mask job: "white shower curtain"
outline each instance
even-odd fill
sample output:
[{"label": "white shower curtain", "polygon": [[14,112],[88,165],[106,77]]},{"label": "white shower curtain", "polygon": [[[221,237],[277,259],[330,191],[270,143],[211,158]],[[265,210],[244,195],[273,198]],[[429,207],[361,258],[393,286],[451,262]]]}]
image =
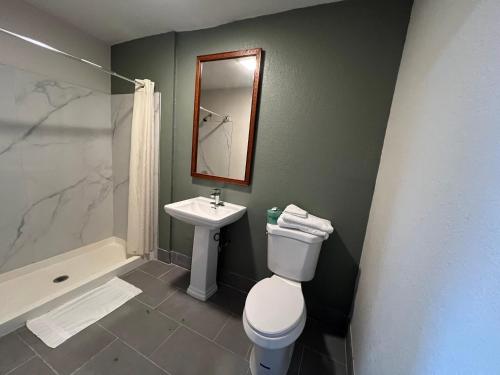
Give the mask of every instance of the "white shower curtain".
[{"label": "white shower curtain", "polygon": [[157,248],[157,222],[158,200],[158,151],[159,121],[155,121],[154,81],[142,80],[143,87],[135,90],[132,121],[129,178],[128,218],[127,237],[127,253],[131,255],[147,256]]}]

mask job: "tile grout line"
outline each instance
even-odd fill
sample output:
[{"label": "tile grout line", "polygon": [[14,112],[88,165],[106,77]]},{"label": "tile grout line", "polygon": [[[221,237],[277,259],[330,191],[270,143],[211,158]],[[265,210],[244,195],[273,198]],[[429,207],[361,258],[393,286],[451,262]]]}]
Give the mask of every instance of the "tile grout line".
[{"label": "tile grout line", "polygon": [[10,374],[14,371],[23,366],[35,358],[38,358],[37,354],[34,352],[33,351],[33,356],[29,357],[29,358],[18,365],[11,369],[6,373],[4,374],[6,375]]},{"label": "tile grout line", "polygon": [[181,326],[198,335],[213,343],[221,349],[225,351],[235,355],[240,358],[241,358],[246,362],[248,362],[245,357],[243,357],[240,355],[221,345],[203,334],[199,332],[179,321],[162,312],[157,310],[159,313],[168,318],[174,321],[180,325]]},{"label": "tile grout line", "polygon": [[144,302],[139,300],[138,298],[138,300],[145,305],[155,310],[161,305],[164,303],[178,291],[178,289],[174,287],[171,293],[168,294],[166,298],[162,299],[160,303],[154,306],[151,306]]},{"label": "tile grout line", "polygon": [[248,363],[248,361],[246,359],[246,358],[240,356],[239,354],[235,353],[227,348],[214,341],[203,335],[191,328],[187,326],[183,325],[185,328],[198,335],[202,337],[207,339],[224,351],[235,355],[239,358],[243,359],[244,362]]},{"label": "tile grout line", "polygon": [[[133,270],[139,270],[144,273],[148,274],[148,275],[153,277],[161,281],[162,281],[161,278],[173,270],[176,267],[170,267],[170,269],[163,273],[157,276],[150,273],[142,269],[139,268],[142,266],[140,266]],[[145,264],[149,263],[147,262],[148,263],[143,263]],[[158,262],[160,262],[159,260]],[[166,262],[165,264],[167,264]]]},{"label": "tile grout line", "polygon": [[[221,349],[229,353],[233,354],[242,359],[246,362],[248,362],[247,358],[221,345],[215,341],[225,327],[229,322],[230,316],[227,317],[223,325],[217,333],[213,339],[210,338],[188,326],[182,322],[157,309],[161,305],[164,303],[176,293],[179,292],[185,295],[185,290],[182,288],[173,286],[174,291],[171,293],[156,306],[151,306],[137,298],[135,299],[143,305],[156,311],[163,316],[175,322],[179,325],[174,332],[173,332],[153,351],[155,352],[166,342],[172,337],[175,331],[181,326],[202,337],[211,342]],[[210,301],[205,301],[205,303],[215,307],[220,308],[229,315],[234,316],[239,316],[236,314],[232,311],[226,308],[224,308]],[[171,270],[167,271],[163,276],[167,274],[175,268],[185,269],[177,265],[173,264],[174,266]],[[142,270],[136,269],[148,275],[153,276]],[[239,290],[232,288],[233,289],[243,295]],[[164,282],[164,281],[157,278],[159,281]],[[247,352],[251,350],[251,345]]]},{"label": "tile grout line", "polygon": [[132,298],[134,300],[153,310],[155,310],[169,298],[175,293],[175,290],[171,293],[157,305],[150,305],[147,303],[143,301],[138,298],[142,293]]},{"label": "tile grout line", "polygon": [[[352,327],[350,323],[349,325],[348,331],[349,339],[349,345],[350,353],[349,364],[350,366],[346,368],[353,370],[351,371],[347,371],[349,375],[356,375],[354,360],[354,350],[353,346],[354,346],[353,342]],[[347,347],[346,345],[346,349],[347,351]]]},{"label": "tile grout line", "polygon": [[303,358],[304,354],[305,347],[306,346],[302,345],[302,349],[301,350],[299,362],[298,373],[297,375],[300,375],[302,371]]},{"label": "tile grout line", "polygon": [[[206,301],[204,302],[218,308],[229,314],[221,328],[217,332],[213,339],[210,338],[190,327],[181,321],[180,321],[156,309],[164,303],[177,292],[185,294],[184,288],[173,286],[174,291],[171,293],[156,306],[151,306],[141,300],[137,299],[143,305],[153,309],[165,317],[170,319],[177,323],[178,327],[155,349],[151,355],[157,351],[164,343],[168,341],[179,328],[183,327],[213,343],[222,350],[233,354],[241,358],[246,362],[248,362],[247,357],[252,348],[251,344],[244,357],[223,346],[216,342],[217,338],[219,337],[224,329],[229,323],[231,316],[239,316],[231,310],[210,301]],[[302,346],[299,367],[299,374],[301,373],[304,354],[306,349],[314,353],[324,357],[333,362],[346,368],[347,368],[346,351],[346,344],[344,340],[344,359],[343,361],[333,357],[328,353],[324,353],[308,345],[304,344]],[[172,263],[173,267],[163,274],[157,277],[139,269],[138,270],[163,282],[160,278],[166,275],[174,269],[179,268],[185,270],[184,268]],[[219,283],[245,297],[246,293],[230,285],[223,283]],[[312,320],[319,322],[317,319],[312,318]]]},{"label": "tile grout line", "polygon": [[[228,316],[225,321],[223,326],[216,335],[213,340],[212,339],[197,331],[188,326],[182,322],[157,309],[177,292],[185,294],[185,290],[181,288],[177,287],[173,287],[174,291],[170,294],[163,300],[159,304],[154,307],[137,298],[135,299],[143,305],[156,311],[165,317],[172,320],[181,326],[182,326],[197,334],[215,344],[220,348],[241,358],[248,363],[246,356],[242,356],[239,354],[219,344],[215,340],[219,335],[224,327],[228,324],[230,317]],[[224,312],[230,315],[239,316],[228,309],[222,307],[210,301],[205,301],[205,303],[218,308],[222,308]],[[145,271],[140,271],[142,272],[147,274]],[[175,267],[182,268],[182,267],[175,266]],[[173,335],[171,334],[169,338]]]},{"label": "tile grout line", "polygon": [[169,270],[163,273],[158,276],[152,274],[144,270],[139,270],[142,272],[152,277],[161,281],[163,281],[159,278],[162,277],[170,272],[172,270]]},{"label": "tile grout line", "polygon": [[[177,287],[173,286],[172,289],[173,289],[171,293],[167,295],[168,296],[161,300],[159,304],[155,305],[150,305],[145,302],[141,301],[136,297],[140,296],[133,297],[150,308],[155,309],[156,309],[175,293],[178,289],[179,291],[183,290]],[[137,268],[133,270],[135,271],[136,270],[141,272],[142,273],[154,278],[164,284],[166,284],[165,281]],[[161,275],[161,277],[169,273],[172,270],[168,270],[165,274]],[[132,283],[131,284],[141,289],[136,285]]]},{"label": "tile grout line", "polygon": [[[239,314],[237,314],[230,310],[229,308],[223,307],[209,300],[208,299],[205,303],[223,310],[228,313],[232,315],[239,316],[241,315]],[[242,313],[241,316],[242,318]]]},{"label": "tile grout line", "polygon": [[[346,374],[347,372],[348,361],[347,358],[347,335],[346,338],[344,341],[344,362],[345,360]],[[349,334],[349,333],[350,332],[346,333]]]},{"label": "tile grout line", "polygon": [[[139,301],[151,308],[156,309],[168,299],[177,291],[184,293],[187,291],[183,288],[175,286],[172,286],[173,292],[171,293],[156,306],[149,305],[143,301]],[[161,278],[162,277],[169,273],[175,268],[179,268],[190,272],[191,271],[171,263],[174,267],[160,276],[156,277],[138,268],[134,269],[132,272],[136,270],[141,272],[149,276],[153,277],[163,283],[166,284]],[[226,312],[235,315],[240,315],[235,313],[229,309],[218,305],[209,300],[203,302],[216,307],[221,308]],[[226,286],[242,295],[243,298],[246,294],[239,290],[227,284],[221,283],[222,285]]]},{"label": "tile grout line", "polygon": [[160,303],[154,306],[151,306],[144,302],[144,304],[149,306],[150,307],[155,310],[161,305],[165,302],[171,297],[175,294],[176,290],[175,288],[166,298],[162,299]]},{"label": "tile grout line", "polygon": [[167,318],[172,320],[181,326],[182,326],[201,336],[206,339],[210,341],[214,341],[213,340],[201,333],[188,326],[181,321],[178,320],[159,310],[156,310],[157,312]]},{"label": "tile grout line", "polygon": [[32,350],[40,360],[52,370],[56,375],[60,375],[58,371],[47,361],[41,356],[35,348],[30,345],[27,341],[22,338],[20,334],[16,333],[20,340]]},{"label": "tile grout line", "polygon": [[169,270],[168,270],[157,277],[160,281],[162,281],[161,278],[162,277],[163,277],[169,273],[173,270],[174,270],[175,267],[170,267]]},{"label": "tile grout line", "polygon": [[[157,309],[161,304],[157,306],[157,307],[153,307],[149,305],[143,301],[139,300],[140,299],[136,299],[137,301],[138,302],[145,306],[158,312],[161,313],[158,309],[157,311]],[[166,301],[173,293],[170,295],[165,300],[164,299],[162,303]],[[164,313],[163,315],[165,315]]]},{"label": "tile grout line", "polygon": [[225,321],[221,328],[219,330],[214,337],[213,339],[214,343],[216,340],[222,332],[224,328],[228,325],[231,318],[230,316],[227,316]]},{"label": "tile grout line", "polygon": [[191,272],[191,270],[180,266],[175,263],[171,263],[173,262],[169,263],[175,268],[179,268],[183,270],[185,270]]},{"label": "tile grout line", "polygon": [[[117,340],[138,354],[156,367],[164,372],[168,375],[173,375],[165,369],[161,367],[155,362],[151,359],[140,352],[125,341],[121,339],[117,336],[115,341]],[[100,325],[99,326],[109,333],[114,335],[113,333],[106,328]],[[173,331],[168,337],[169,338],[173,335]],[[72,375],[74,374],[69,374]]]},{"label": "tile grout line", "polygon": [[87,361],[70,373],[70,375],[72,375],[74,374],[82,368],[89,363],[96,357],[100,354],[106,349],[112,345],[118,338],[113,334],[114,339],[104,347],[96,353],[90,357]]},{"label": "tile grout line", "polygon": [[145,274],[156,279],[158,279],[158,278],[142,270],[139,267],[134,269],[129,273],[137,272],[137,271],[141,273]]},{"label": "tile grout line", "polygon": [[151,353],[148,357],[152,357],[159,349],[162,346],[178,331],[181,326],[179,325],[177,325],[177,326],[172,333],[167,336]]},{"label": "tile grout line", "polygon": [[[213,340],[201,333],[191,328],[186,325],[181,321],[178,320],[159,310],[154,309],[156,311],[163,316],[173,321],[179,325],[189,329],[190,330],[195,333],[210,341],[214,341]],[[143,303],[145,305],[149,307],[148,305]],[[138,301],[141,302],[142,304],[142,301]]]}]

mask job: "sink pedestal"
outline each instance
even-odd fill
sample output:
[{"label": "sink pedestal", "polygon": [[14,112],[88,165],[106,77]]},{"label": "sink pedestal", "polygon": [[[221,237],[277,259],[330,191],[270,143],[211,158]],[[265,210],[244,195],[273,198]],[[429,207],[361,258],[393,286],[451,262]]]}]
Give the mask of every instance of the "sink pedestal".
[{"label": "sink pedestal", "polygon": [[191,296],[200,300],[205,301],[217,291],[216,279],[218,255],[218,243],[214,238],[220,230],[202,226],[195,226],[195,231],[192,255],[191,274],[190,285],[187,292]]},{"label": "sink pedestal", "polygon": [[202,197],[197,197],[165,205],[164,210],[173,217],[187,223],[195,226],[195,232],[192,256],[191,275],[191,280],[187,293],[197,299],[205,301],[217,291],[216,279],[218,251],[218,242],[214,238],[221,228],[233,223],[241,218],[246,211],[246,207],[226,202],[214,209],[212,206],[212,200]]}]

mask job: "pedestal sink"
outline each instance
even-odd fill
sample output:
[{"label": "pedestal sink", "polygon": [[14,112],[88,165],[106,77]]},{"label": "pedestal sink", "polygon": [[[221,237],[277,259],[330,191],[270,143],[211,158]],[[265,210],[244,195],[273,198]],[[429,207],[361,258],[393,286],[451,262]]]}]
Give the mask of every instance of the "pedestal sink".
[{"label": "pedestal sink", "polygon": [[246,211],[246,207],[225,202],[223,206],[218,206],[214,209],[211,204],[212,200],[204,197],[198,197],[165,205],[164,208],[168,214],[177,219],[195,226],[195,231],[192,255],[191,276],[190,285],[187,291],[188,294],[200,300],[205,301],[217,291],[216,277],[218,253],[217,238],[220,228],[236,221],[242,217]]}]

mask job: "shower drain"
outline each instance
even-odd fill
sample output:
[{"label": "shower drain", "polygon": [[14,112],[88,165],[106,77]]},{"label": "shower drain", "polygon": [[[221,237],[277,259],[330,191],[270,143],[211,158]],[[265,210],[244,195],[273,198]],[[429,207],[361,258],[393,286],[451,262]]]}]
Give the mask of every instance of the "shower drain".
[{"label": "shower drain", "polygon": [[67,275],[62,275],[60,276],[59,276],[54,279],[53,278],[53,283],[60,283],[65,281],[70,277]]}]

